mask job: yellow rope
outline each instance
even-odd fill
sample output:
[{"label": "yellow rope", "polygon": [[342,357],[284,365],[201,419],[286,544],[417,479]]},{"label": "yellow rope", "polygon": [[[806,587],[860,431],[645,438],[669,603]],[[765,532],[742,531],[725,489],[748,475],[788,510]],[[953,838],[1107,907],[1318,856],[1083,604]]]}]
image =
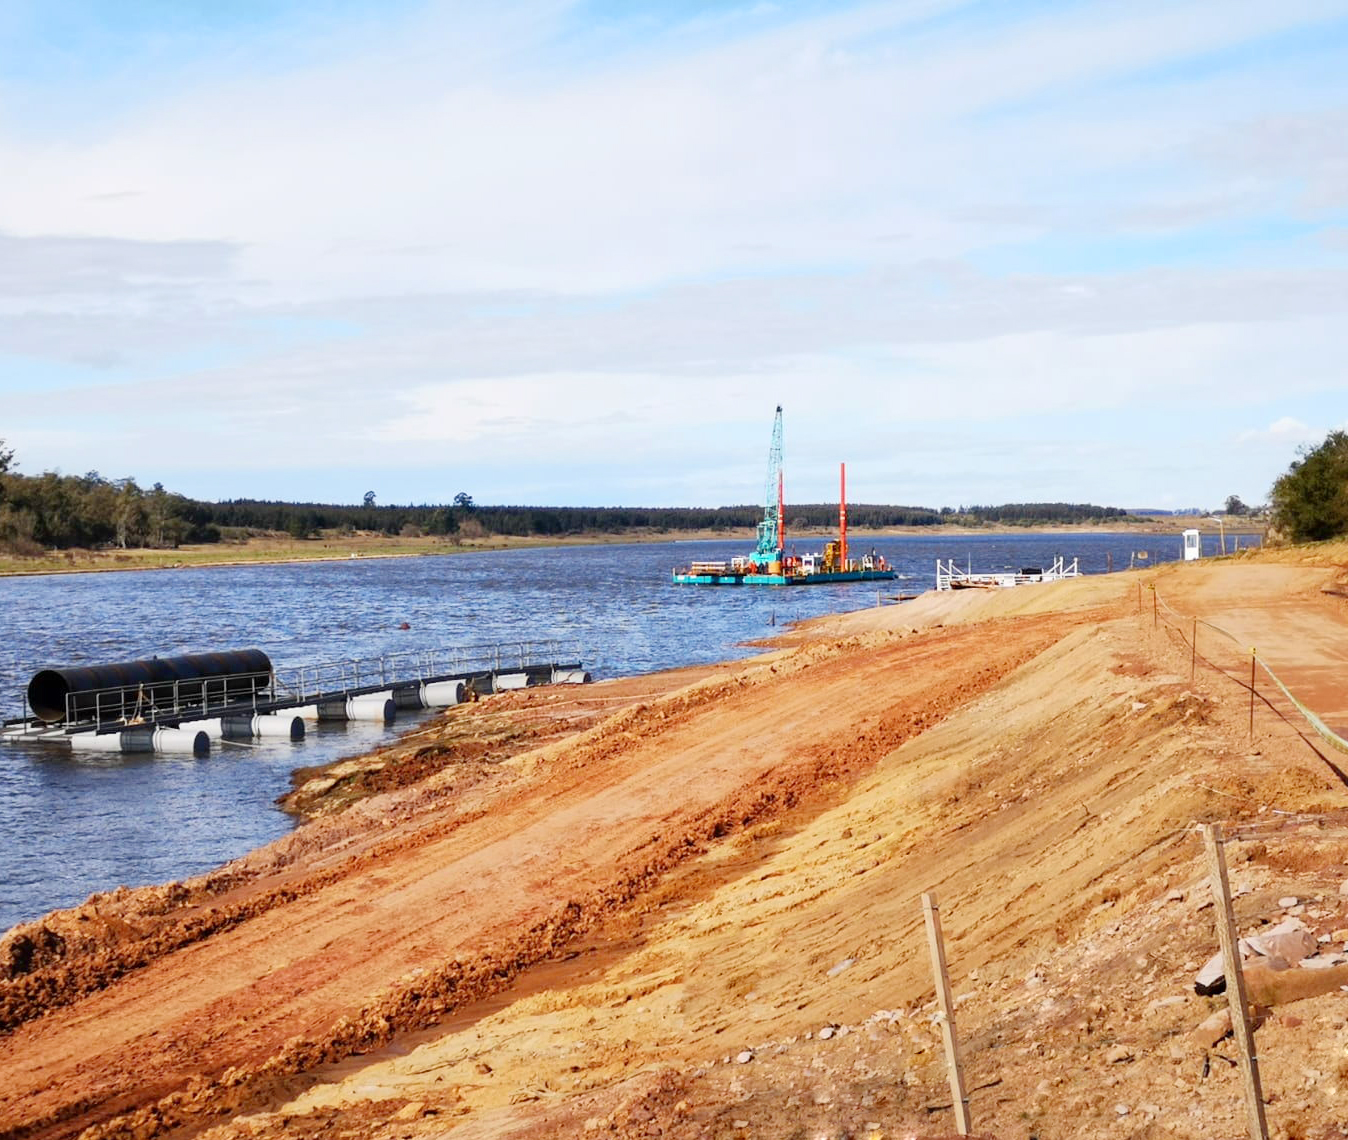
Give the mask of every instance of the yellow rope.
[{"label": "yellow rope", "polygon": [[[1307,707],[1291,693],[1285,684],[1252,647],[1250,651],[1258,664],[1283,694],[1303,716],[1317,734],[1333,747],[1348,754],[1348,740],[1340,736],[1327,726],[1318,715]],[[1241,641],[1233,634],[1212,622],[1189,615],[1183,615],[1173,609],[1156,591],[1159,604],[1181,621],[1187,616],[1193,620],[1220,634],[1239,646]]]}]

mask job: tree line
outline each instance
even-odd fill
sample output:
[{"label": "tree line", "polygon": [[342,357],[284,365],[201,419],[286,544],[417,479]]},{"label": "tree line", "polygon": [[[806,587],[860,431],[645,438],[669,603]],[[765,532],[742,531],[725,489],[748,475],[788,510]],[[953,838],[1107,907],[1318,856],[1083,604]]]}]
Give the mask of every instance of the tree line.
[{"label": "tree line", "polygon": [[[209,543],[266,532],[281,532],[302,540],[327,533],[375,532],[390,535],[553,537],[591,533],[655,533],[741,530],[755,527],[764,514],[761,506],[741,505],[710,508],[548,507],[476,504],[462,491],[449,504],[379,505],[371,493],[358,505],[241,499],[212,502],[196,500],[167,490],[158,482],[146,490],[130,478],[107,479],[94,470],[78,477],[51,472],[31,477],[11,470],[13,453],[0,445],[0,545],[7,553],[35,556],[49,549],[128,547],[172,548],[185,543]],[[1083,504],[1027,503],[938,509],[874,504],[849,504],[849,525],[860,528],[922,527],[941,525],[1035,525],[1107,521],[1125,516],[1122,510]],[[837,526],[837,504],[792,504],[786,510],[786,531]]]},{"label": "tree line", "polygon": [[[259,532],[283,532],[302,539],[333,531],[480,537],[493,535],[543,537],[591,533],[728,531],[754,527],[763,515],[759,505],[700,508],[553,507],[476,505],[466,492],[457,493],[449,504],[379,505],[372,491],[357,505],[252,500],[200,501],[167,490],[159,483],[143,489],[131,478],[108,479],[96,471],[74,476],[50,472],[30,477],[13,470],[14,452],[0,440],[0,549],[13,554],[36,555],[50,549],[114,547],[173,547],[185,543],[209,543]],[[1295,543],[1348,536],[1348,432],[1336,429],[1318,446],[1306,445],[1271,489],[1270,502],[1273,530]],[[926,527],[943,524],[1021,526],[1105,523],[1128,517],[1120,508],[1068,503],[1011,503],[998,506],[923,507],[863,504],[848,505],[849,521],[858,528]],[[835,526],[835,504],[800,504],[787,507],[786,530]],[[1247,508],[1233,495],[1226,502],[1228,514],[1239,515]]]}]

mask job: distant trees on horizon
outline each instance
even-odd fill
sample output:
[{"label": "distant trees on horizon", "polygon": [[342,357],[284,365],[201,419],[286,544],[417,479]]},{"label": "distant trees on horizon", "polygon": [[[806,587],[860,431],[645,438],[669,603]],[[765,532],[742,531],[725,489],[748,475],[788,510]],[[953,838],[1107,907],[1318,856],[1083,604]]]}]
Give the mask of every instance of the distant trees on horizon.
[{"label": "distant trees on horizon", "polygon": [[[562,507],[477,504],[467,491],[458,491],[449,504],[379,505],[372,490],[354,505],[244,499],[208,503],[165,490],[161,483],[144,490],[132,478],[108,479],[95,470],[78,477],[51,472],[29,477],[13,470],[13,452],[0,439],[0,550],[33,557],[49,549],[113,547],[175,547],[184,543],[211,543],[261,532],[281,532],[302,540],[327,532],[373,532],[391,535],[554,537],[592,533],[647,533],[742,530],[755,527],[763,516],[760,504],[714,507]],[[1102,522],[1128,517],[1123,509],[1071,503],[1019,503],[994,506],[928,507],[849,503],[849,524],[864,529],[953,525],[1055,525]],[[787,506],[786,531],[834,527],[837,521],[837,504],[795,504]]]}]

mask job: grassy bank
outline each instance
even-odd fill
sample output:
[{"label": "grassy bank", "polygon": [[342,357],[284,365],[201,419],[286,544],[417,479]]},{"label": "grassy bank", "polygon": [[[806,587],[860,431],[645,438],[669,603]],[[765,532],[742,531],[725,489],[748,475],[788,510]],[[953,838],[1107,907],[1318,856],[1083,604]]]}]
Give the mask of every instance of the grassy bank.
[{"label": "grassy bank", "polygon": [[[183,546],[173,549],[81,549],[50,551],[32,558],[0,553],[0,576],[155,569],[454,554],[486,550],[657,542],[687,542],[709,540],[754,541],[754,533],[747,528],[738,530],[674,531],[630,530],[617,533],[592,532],[574,535],[521,537],[494,535],[476,538],[390,536],[372,532],[328,533],[303,541],[281,533],[258,535],[239,541]],[[1191,525],[1207,533],[1217,533],[1217,525],[1209,520],[1176,517],[1167,519],[1123,520],[1105,526],[1089,524],[1055,526],[974,528],[951,526],[870,530],[858,527],[850,532],[857,539],[904,535],[936,536],[953,534],[1086,533],[1135,531],[1140,534],[1176,534]],[[827,528],[813,527],[788,532],[788,539],[824,541],[832,535]],[[1252,523],[1227,525],[1227,536],[1263,536],[1264,526]]]}]

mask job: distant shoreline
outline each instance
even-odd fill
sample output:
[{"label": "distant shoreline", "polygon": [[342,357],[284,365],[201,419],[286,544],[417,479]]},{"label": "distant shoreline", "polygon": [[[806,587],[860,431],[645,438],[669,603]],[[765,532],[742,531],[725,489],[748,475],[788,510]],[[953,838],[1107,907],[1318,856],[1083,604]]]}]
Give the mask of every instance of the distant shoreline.
[{"label": "distant shoreline", "polygon": [[[755,533],[750,527],[727,530],[702,530],[671,532],[615,532],[565,536],[494,536],[455,542],[436,537],[403,538],[369,534],[300,540],[277,535],[250,539],[245,542],[185,546],[174,549],[92,550],[54,551],[34,559],[0,556],[0,577],[21,577],[159,569],[168,570],[213,567],[229,567],[449,555],[497,550],[653,543],[673,544],[709,541],[754,541]],[[1207,534],[1217,534],[1219,527],[1204,518],[1177,516],[1163,521],[1155,519],[1126,523],[972,527],[951,525],[849,529],[849,535],[860,540],[911,536],[966,536],[999,537],[1034,534],[1135,534],[1178,537],[1182,530],[1193,527]],[[1262,546],[1267,528],[1259,523],[1234,524],[1226,529],[1227,537],[1245,540],[1258,535]],[[815,527],[787,533],[786,538],[825,541],[834,536],[832,529]]]}]

